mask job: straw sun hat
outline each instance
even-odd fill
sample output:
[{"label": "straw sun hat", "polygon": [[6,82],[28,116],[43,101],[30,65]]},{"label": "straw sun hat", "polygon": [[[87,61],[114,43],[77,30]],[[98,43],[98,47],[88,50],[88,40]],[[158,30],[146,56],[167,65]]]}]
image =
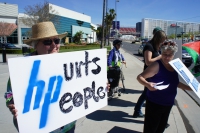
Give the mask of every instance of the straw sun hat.
[{"label": "straw sun hat", "polygon": [[60,39],[66,36],[67,34],[67,32],[60,34],[58,34],[53,23],[51,22],[41,22],[39,23],[38,23],[32,26],[32,38],[24,40],[22,41],[26,44],[31,44],[31,42],[37,40],[51,37],[56,36],[58,36]]}]

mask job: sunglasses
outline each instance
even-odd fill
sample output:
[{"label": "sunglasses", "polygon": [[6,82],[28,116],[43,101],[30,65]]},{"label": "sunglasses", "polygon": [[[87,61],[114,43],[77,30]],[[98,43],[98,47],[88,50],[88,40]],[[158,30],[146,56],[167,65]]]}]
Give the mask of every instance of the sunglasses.
[{"label": "sunglasses", "polygon": [[165,45],[166,47],[166,45],[171,46],[176,46],[176,43],[171,41],[165,41],[161,46]]},{"label": "sunglasses", "polygon": [[162,56],[168,57],[172,57],[174,55],[172,54],[162,54]]},{"label": "sunglasses", "polygon": [[59,44],[60,43],[60,39],[58,38],[54,38],[56,39],[49,39],[43,40],[43,44],[46,45],[51,45],[54,41],[55,44]]}]

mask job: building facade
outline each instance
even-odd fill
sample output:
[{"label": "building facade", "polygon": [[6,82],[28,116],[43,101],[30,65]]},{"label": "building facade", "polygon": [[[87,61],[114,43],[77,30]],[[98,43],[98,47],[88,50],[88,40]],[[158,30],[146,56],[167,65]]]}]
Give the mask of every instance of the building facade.
[{"label": "building facade", "polygon": [[136,25],[136,32],[141,32],[142,22],[137,22]]},{"label": "building facade", "polygon": [[144,18],[142,19],[142,23],[141,36],[144,38],[152,38],[153,36],[152,32],[155,27],[160,27],[168,35],[175,34],[177,35],[182,33],[180,32],[191,33],[200,33],[200,23],[188,22],[177,21],[171,20],[152,19],[150,18]]},{"label": "building facade", "polygon": [[[95,42],[96,40],[96,34],[93,30],[92,32],[91,26],[93,26],[95,30],[96,28],[97,30],[97,26],[91,23],[91,17],[87,15],[80,13],[61,7],[57,6],[58,5],[49,4],[50,7],[56,12],[52,12],[52,9],[48,12],[57,16],[58,22],[57,24],[53,22],[55,25],[56,29],[58,33],[68,32],[67,41],[68,42],[72,42],[73,40],[73,36],[77,33],[75,32],[81,31],[84,33],[82,37],[82,40],[84,40],[89,43]],[[28,39],[30,35],[26,34],[31,30],[31,27],[26,26],[21,20],[27,17],[26,15],[22,13],[18,13],[18,5],[14,4],[0,3],[0,21],[1,21],[9,23],[13,23],[17,25],[17,29],[13,32],[11,36],[7,37],[6,43],[10,43],[17,44],[21,44],[23,43],[22,39]],[[0,42],[4,41],[2,37],[0,37]]]},{"label": "building facade", "polygon": [[[7,23],[17,25],[18,15],[18,5],[14,4],[0,3],[0,22],[3,23]],[[1,43],[8,42],[12,43],[13,42],[18,42],[17,30],[16,30],[8,37],[4,38],[2,34],[0,37],[0,41]],[[2,30],[7,31],[7,29],[5,29],[10,27],[2,27],[1,31]]]}]

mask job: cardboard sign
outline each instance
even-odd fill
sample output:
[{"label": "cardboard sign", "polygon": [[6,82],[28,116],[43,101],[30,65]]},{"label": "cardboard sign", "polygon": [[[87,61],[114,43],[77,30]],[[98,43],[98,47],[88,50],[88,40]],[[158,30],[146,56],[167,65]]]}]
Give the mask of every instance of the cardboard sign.
[{"label": "cardboard sign", "polygon": [[184,80],[192,89],[197,95],[200,99],[200,83],[198,81],[193,75],[182,62],[178,57],[177,59],[175,59],[169,62],[170,64],[178,73]]},{"label": "cardboard sign", "polygon": [[10,75],[14,99],[16,109],[18,110],[18,114],[17,119],[20,133],[47,133],[61,127],[82,117],[107,105],[107,94],[105,90],[107,81],[107,76],[106,49],[99,49],[97,50],[93,50],[74,52],[51,54],[45,55],[33,56],[14,58],[10,58],[8,61]]}]

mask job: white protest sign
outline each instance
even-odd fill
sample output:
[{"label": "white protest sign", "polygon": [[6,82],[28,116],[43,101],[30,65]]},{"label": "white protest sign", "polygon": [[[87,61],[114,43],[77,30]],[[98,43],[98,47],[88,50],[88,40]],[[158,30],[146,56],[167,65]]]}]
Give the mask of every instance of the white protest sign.
[{"label": "white protest sign", "polygon": [[18,114],[17,119],[20,133],[47,133],[61,127],[82,117],[103,107],[107,105],[107,94],[105,90],[107,81],[107,68],[106,49],[99,49],[97,50],[93,50],[73,52],[52,54],[35,56],[12,58],[8,60],[9,69],[12,87],[15,105]]},{"label": "white protest sign", "polygon": [[197,95],[200,99],[200,83],[198,81],[193,75],[182,62],[178,57],[177,59],[175,59],[169,62],[170,64],[178,73],[185,81],[192,89]]}]

